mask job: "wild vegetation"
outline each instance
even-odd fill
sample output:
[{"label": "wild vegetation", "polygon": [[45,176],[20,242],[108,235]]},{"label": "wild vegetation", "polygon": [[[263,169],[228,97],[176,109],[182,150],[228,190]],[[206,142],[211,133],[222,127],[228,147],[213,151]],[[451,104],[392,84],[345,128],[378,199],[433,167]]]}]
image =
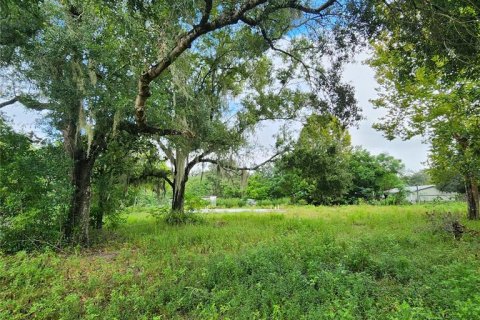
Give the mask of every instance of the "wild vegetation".
[{"label": "wild vegetation", "polygon": [[[0,257],[0,318],[9,319],[37,318],[42,319],[161,319],[165,318],[182,319],[396,319],[475,319],[480,317],[479,234],[467,233],[458,241],[451,232],[445,231],[442,214],[449,212],[461,216],[460,222],[470,230],[480,231],[480,223],[464,219],[465,203],[452,204],[393,206],[291,207],[285,213],[267,214],[212,214],[204,216],[194,224],[172,226],[150,215],[149,210],[138,208],[130,210],[125,222],[117,230],[99,234],[95,245],[88,250],[49,251],[35,254],[20,253]],[[432,221],[427,212],[436,215]]]},{"label": "wild vegetation", "polygon": [[[479,207],[480,159],[480,32],[480,5],[474,0],[322,0],[183,0],[175,1],[131,0],[5,0],[0,2],[0,265],[0,319],[238,319],[480,319]],[[375,154],[351,143],[350,129],[365,117],[354,93],[356,88],[342,79],[344,67],[362,52],[370,53],[369,65],[376,73],[379,89],[372,104],[386,113],[373,127],[390,139],[420,136],[431,145],[427,170],[406,173],[403,162],[385,153]],[[404,186],[434,184],[441,190],[457,192],[458,203],[406,204]],[[23,132],[3,114],[2,108],[15,105],[39,112],[43,122],[32,132]],[[253,207],[282,209],[275,213],[201,213],[215,195],[218,208]],[[255,143],[261,126],[277,127],[270,148],[261,148]],[[387,190],[395,188],[395,197]]]},{"label": "wild vegetation", "polygon": [[479,189],[478,182],[480,178],[480,150],[477,142],[480,136],[480,115],[478,103],[479,94],[478,77],[478,54],[471,54],[478,51],[480,38],[478,34],[480,7],[471,1],[463,1],[427,2],[418,4],[400,1],[391,6],[386,4],[380,7],[378,17],[386,28],[373,42],[375,54],[369,63],[376,69],[378,80],[382,87],[382,93],[373,103],[378,107],[387,109],[388,113],[383,122],[375,125],[391,139],[395,137],[409,138],[415,135],[424,135],[432,144],[430,159],[434,170],[441,171],[435,175],[459,174],[463,177],[468,203],[468,214],[471,219],[480,219]]}]

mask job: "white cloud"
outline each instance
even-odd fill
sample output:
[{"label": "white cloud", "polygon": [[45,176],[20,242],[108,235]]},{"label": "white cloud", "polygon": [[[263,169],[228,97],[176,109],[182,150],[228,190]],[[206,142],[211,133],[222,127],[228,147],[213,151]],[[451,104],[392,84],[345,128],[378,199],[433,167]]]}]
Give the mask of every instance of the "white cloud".
[{"label": "white cloud", "polygon": [[416,137],[410,140],[404,141],[397,139],[390,141],[384,138],[381,133],[372,128],[372,124],[378,121],[379,118],[385,114],[384,110],[374,109],[372,104],[368,100],[376,98],[376,93],[375,89],[378,85],[374,77],[374,70],[367,65],[362,63],[368,56],[367,52],[358,55],[355,62],[346,66],[344,75],[344,79],[352,83],[356,91],[356,96],[359,104],[363,110],[363,114],[366,119],[361,121],[358,129],[352,128],[350,132],[352,136],[352,144],[362,146],[374,154],[385,152],[401,160],[405,163],[406,169],[416,171],[426,167],[425,163],[427,160],[429,145],[423,143],[421,137]]},{"label": "white cloud", "polygon": [[38,127],[38,121],[42,119],[43,117],[41,112],[27,109],[19,103],[17,103],[7,106],[1,109],[0,113],[5,116],[6,120],[9,121],[12,126],[16,131],[28,133],[29,132],[34,132],[40,136],[44,136],[41,131]]}]

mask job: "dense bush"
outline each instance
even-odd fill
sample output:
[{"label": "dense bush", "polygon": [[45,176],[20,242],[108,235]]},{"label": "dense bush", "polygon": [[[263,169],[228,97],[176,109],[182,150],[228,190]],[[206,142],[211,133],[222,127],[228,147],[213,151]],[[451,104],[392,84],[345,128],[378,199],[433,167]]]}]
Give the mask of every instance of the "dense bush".
[{"label": "dense bush", "polygon": [[[240,208],[248,205],[247,199],[237,198],[217,198],[217,202],[216,207],[221,208]],[[259,207],[268,208],[286,205],[290,204],[290,198],[279,198],[276,199],[255,200],[255,207]]]},{"label": "dense bush", "polygon": [[246,199],[238,198],[217,198],[217,207],[222,208],[240,208],[246,206],[247,202]]},{"label": "dense bush", "polygon": [[[433,233],[425,219],[425,210],[456,210],[459,204],[430,206],[382,207],[364,206],[327,208],[294,208],[289,215],[208,215],[201,224],[188,224],[172,227],[162,219],[155,224],[146,213],[131,212],[128,223],[117,230],[121,236],[119,241],[80,253],[66,255],[47,252],[36,254],[19,253],[0,257],[0,319],[18,319],[34,317],[45,319],[177,319],[426,319],[480,319],[480,314],[478,238],[468,237],[458,241]],[[470,227],[480,227],[477,223],[470,223]]]},{"label": "dense bush", "polygon": [[284,206],[290,204],[291,202],[289,198],[279,198],[275,199],[259,200],[256,202],[256,206],[261,207],[271,207]]},{"label": "dense bush", "polygon": [[[298,149],[294,154],[287,154],[282,157],[274,164],[267,165],[256,171],[248,177],[246,187],[241,184],[238,178],[224,178],[210,171],[206,173],[192,177],[187,187],[187,193],[202,197],[214,194],[222,198],[247,198],[256,200],[266,206],[275,205],[269,202],[284,198],[290,198],[292,203],[305,203],[317,205],[370,203],[371,204],[402,204],[406,193],[401,192],[384,200],[384,192],[395,187],[402,188],[404,183],[400,177],[404,167],[401,161],[387,154],[373,155],[369,152],[360,148],[349,149],[338,155],[332,146],[333,154],[322,154],[325,150]],[[220,207],[234,207],[233,200],[220,200]],[[340,167],[332,167],[333,163],[344,162]]]},{"label": "dense bush", "polygon": [[33,144],[27,136],[16,133],[4,122],[0,118],[0,249],[6,252],[13,252],[24,249],[34,249],[38,247],[57,246],[62,239],[62,226],[69,206],[70,194],[68,160],[64,157],[64,153],[59,146]]}]

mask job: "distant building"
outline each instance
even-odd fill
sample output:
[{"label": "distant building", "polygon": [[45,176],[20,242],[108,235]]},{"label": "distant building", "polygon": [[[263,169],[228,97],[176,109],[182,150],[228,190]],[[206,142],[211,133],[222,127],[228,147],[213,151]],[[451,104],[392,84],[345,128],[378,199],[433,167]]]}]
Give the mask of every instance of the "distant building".
[{"label": "distant building", "polygon": [[202,197],[202,199],[208,202],[210,207],[216,207],[217,203],[217,196],[209,196],[205,197]]},{"label": "distant building", "polygon": [[[406,194],[406,200],[412,203],[425,202],[429,202],[437,200],[446,201],[455,201],[458,197],[458,193],[448,192],[444,192],[437,189],[435,185],[424,185],[420,186],[408,186],[404,187],[403,190]],[[399,193],[402,189],[396,188],[385,191],[386,195],[393,195]]]}]

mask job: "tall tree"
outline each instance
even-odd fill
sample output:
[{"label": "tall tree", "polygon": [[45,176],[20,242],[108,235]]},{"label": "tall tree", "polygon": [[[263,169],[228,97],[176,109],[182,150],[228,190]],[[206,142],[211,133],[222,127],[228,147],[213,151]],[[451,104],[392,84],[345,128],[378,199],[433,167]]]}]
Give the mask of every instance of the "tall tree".
[{"label": "tall tree", "polygon": [[430,158],[435,167],[456,171],[464,177],[467,193],[469,219],[479,219],[479,198],[478,185],[480,177],[479,161],[480,157],[480,115],[478,104],[480,89],[478,81],[480,49],[480,5],[473,1],[400,1],[392,3],[378,3],[377,12],[381,27],[380,35],[374,42],[375,55],[370,63],[376,70],[378,80],[384,90],[374,102],[377,107],[386,108],[388,112],[382,123],[375,125],[377,129],[384,131],[389,138],[400,136],[407,139],[419,134],[428,138],[432,145]]},{"label": "tall tree", "polygon": [[[2,1],[0,43],[0,63],[5,75],[14,85],[1,106],[19,101],[32,109],[48,109],[52,126],[62,133],[65,149],[72,160],[71,178],[73,189],[71,209],[65,224],[66,238],[74,242],[88,243],[88,224],[90,213],[91,177],[96,160],[101,153],[105,151],[118,128],[157,136],[182,134],[184,132],[161,126],[163,113],[149,112],[150,124],[146,122],[146,104],[148,99],[156,111],[171,102],[169,93],[168,72],[173,64],[193,46],[191,52],[200,51],[197,40],[223,30],[233,34],[249,32],[263,43],[262,47],[277,51],[303,67],[305,73],[316,72],[324,76],[312,79],[312,85],[335,93],[332,104],[324,103],[324,99],[316,97],[317,107],[327,109],[333,105],[337,113],[345,112],[344,117],[354,120],[356,113],[341,105],[348,104],[351,97],[351,88],[338,82],[338,70],[354,45],[362,40],[355,31],[363,30],[364,24],[363,15],[365,7],[359,2],[352,0],[341,2],[330,0],[324,2],[288,0],[200,1],[94,1],[84,2],[72,0],[60,1]],[[332,52],[334,71],[328,72],[317,68],[318,64],[300,57],[299,52]],[[124,109],[135,95],[136,127],[132,126]],[[286,51],[280,44],[281,40],[290,36],[295,32],[302,33]],[[134,84],[134,75],[140,75]]]},{"label": "tall tree", "polygon": [[351,147],[350,136],[346,129],[338,119],[330,115],[313,115],[308,118],[301,132],[298,140],[291,153],[287,154],[282,161],[282,166],[286,172],[300,177],[304,182],[300,183],[306,187],[303,198],[309,203],[316,204],[334,204],[343,202],[343,196],[347,193],[352,181],[352,177],[348,168]]},{"label": "tall tree", "polygon": [[[330,47],[323,47],[311,40],[301,37],[284,43],[282,48],[276,46],[276,42],[291,27],[279,25],[271,21],[256,20],[245,15],[239,27],[225,25],[204,34],[197,40],[194,50],[175,57],[176,61],[162,77],[160,82],[172,88],[166,92],[167,102],[150,111],[150,120],[148,126],[137,112],[137,120],[140,127],[173,126],[180,130],[190,132],[190,136],[174,137],[159,140],[159,145],[173,166],[173,179],[170,183],[173,189],[172,210],[182,212],[185,190],[189,174],[195,165],[202,163],[211,163],[230,170],[253,169],[259,167],[237,167],[225,158],[245,143],[245,138],[262,120],[293,119],[298,111],[307,109],[322,114],[333,114],[349,124],[359,119],[359,111],[353,97],[352,86],[342,83],[340,75],[341,66],[351,48],[332,39],[333,35],[343,38],[338,23],[330,21],[328,35],[324,35],[324,45],[328,43],[339,48],[339,52],[332,52]],[[288,22],[292,14],[291,10],[277,12],[278,19]],[[321,59],[327,56],[333,60],[330,67],[323,66]],[[271,56],[284,64],[274,67]],[[240,101],[234,103],[230,100],[236,97]],[[294,82],[304,83],[303,88]],[[155,94],[150,100],[155,103]]]},{"label": "tall tree", "polygon": [[[164,126],[175,126],[191,133],[190,136],[169,137],[158,140],[160,147],[173,166],[173,179],[170,183],[173,190],[172,211],[183,211],[186,184],[191,171],[197,164],[204,163],[214,164],[225,170],[244,170],[257,168],[238,167],[238,159],[231,159],[241,146],[245,146],[247,134],[252,132],[260,121],[293,118],[298,111],[307,107],[311,100],[310,94],[290,85],[293,79],[298,79],[291,74],[286,76],[282,67],[277,71],[265,54],[266,48],[258,45],[258,39],[247,29],[245,33],[235,34],[228,32],[220,32],[200,42],[198,47],[209,51],[206,56],[200,53],[186,54],[177,60],[177,64],[171,68],[170,74],[172,86],[170,104],[163,110]],[[283,83],[277,89],[275,85],[281,76]],[[241,100],[235,104],[231,100],[236,97]]]},{"label": "tall tree", "polygon": [[377,155],[373,155],[365,149],[360,148],[356,148],[352,151],[349,163],[349,168],[352,175],[352,185],[349,191],[348,196],[352,202],[359,199],[370,200],[380,199],[386,189],[387,190],[403,185],[400,176],[404,168],[403,162],[387,154],[383,153]]},{"label": "tall tree", "polygon": [[[6,87],[3,93],[11,96],[1,106],[18,102],[36,110],[48,110],[50,125],[61,133],[64,149],[72,161],[71,173],[72,195],[69,213],[64,224],[65,238],[74,243],[88,244],[91,194],[91,178],[96,160],[106,149],[115,136],[117,130],[124,129],[137,134],[140,130],[129,122],[126,110],[128,97],[135,93],[135,83],[131,76],[142,69],[144,55],[154,50],[146,46],[139,46],[137,42],[151,43],[152,39],[145,27],[145,20],[136,19],[121,11],[122,7],[109,6],[101,2],[84,3],[73,1],[40,1],[22,2],[8,1],[3,3],[1,12],[0,63]],[[160,135],[179,133],[173,130],[158,130],[144,131]]]}]

